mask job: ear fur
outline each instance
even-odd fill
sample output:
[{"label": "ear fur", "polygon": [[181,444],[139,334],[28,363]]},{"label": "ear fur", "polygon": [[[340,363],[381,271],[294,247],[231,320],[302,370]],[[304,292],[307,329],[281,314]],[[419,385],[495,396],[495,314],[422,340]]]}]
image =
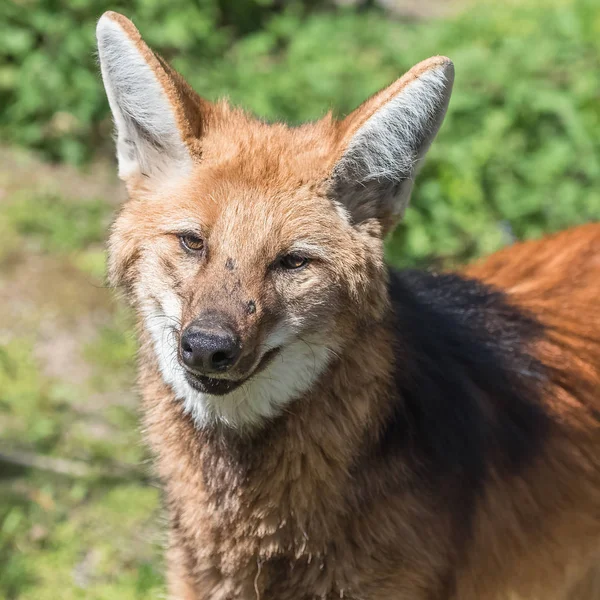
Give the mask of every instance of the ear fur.
[{"label": "ear fur", "polygon": [[97,26],[98,49],[103,80],[117,130],[117,152],[120,178],[127,179],[140,174],[151,175],[173,169],[186,170],[190,168],[193,155],[197,152],[198,139],[202,129],[202,116],[208,104],[195,94],[186,82],[145,44],[135,26],[121,14],[107,11],[100,19]]},{"label": "ear fur", "polygon": [[441,125],[449,102],[454,76],[453,64],[447,57],[434,57],[418,64],[401,78],[372,97],[342,121],[339,156],[332,172],[333,195],[346,206],[356,223],[369,218],[378,218],[381,222],[385,233],[401,217],[408,203],[415,175],[422,160]]}]

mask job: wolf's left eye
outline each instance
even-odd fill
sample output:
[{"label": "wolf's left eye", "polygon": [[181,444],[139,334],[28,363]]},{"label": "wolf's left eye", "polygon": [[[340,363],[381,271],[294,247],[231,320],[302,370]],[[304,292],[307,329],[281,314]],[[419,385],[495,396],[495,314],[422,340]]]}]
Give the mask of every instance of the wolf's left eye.
[{"label": "wolf's left eye", "polygon": [[193,235],[189,234],[185,234],[179,236],[180,243],[186,251],[196,253],[201,252],[204,248],[204,241],[200,237]]},{"label": "wolf's left eye", "polygon": [[290,270],[294,270],[299,269],[305,266],[309,263],[309,259],[301,255],[293,253],[291,253],[281,257],[278,262],[279,266],[284,269]]}]

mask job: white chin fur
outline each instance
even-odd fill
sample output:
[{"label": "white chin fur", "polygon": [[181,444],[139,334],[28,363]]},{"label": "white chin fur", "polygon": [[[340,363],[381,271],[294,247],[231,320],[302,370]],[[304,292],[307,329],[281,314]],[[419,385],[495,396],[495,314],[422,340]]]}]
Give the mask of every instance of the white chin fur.
[{"label": "white chin fur", "polygon": [[[309,389],[326,367],[331,353],[327,347],[296,338],[287,343],[265,368],[229,394],[217,396],[199,392],[189,385],[177,357],[177,337],[173,328],[175,320],[161,312],[147,311],[146,324],[152,337],[162,377],[174,392],[177,399],[183,402],[185,412],[190,414],[199,428],[218,423],[239,429],[258,425],[280,414],[288,404]],[[274,347],[267,339],[267,346]],[[274,337],[281,337],[276,333]]]}]

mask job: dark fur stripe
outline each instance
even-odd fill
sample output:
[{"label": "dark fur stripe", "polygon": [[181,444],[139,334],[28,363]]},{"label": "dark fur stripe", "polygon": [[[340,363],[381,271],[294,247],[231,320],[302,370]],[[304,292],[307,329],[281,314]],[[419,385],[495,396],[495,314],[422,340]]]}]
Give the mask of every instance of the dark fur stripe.
[{"label": "dark fur stripe", "polygon": [[390,293],[393,305],[396,346],[396,394],[398,399],[383,427],[375,450],[378,457],[395,458],[398,454],[414,456],[428,474],[455,474],[463,476],[463,484],[479,490],[491,468],[514,471],[525,465],[540,447],[550,421],[540,401],[547,378],[544,366],[528,352],[532,342],[544,334],[543,327],[534,319],[509,303],[504,294],[481,283],[452,274],[439,275],[423,272],[390,273]]}]

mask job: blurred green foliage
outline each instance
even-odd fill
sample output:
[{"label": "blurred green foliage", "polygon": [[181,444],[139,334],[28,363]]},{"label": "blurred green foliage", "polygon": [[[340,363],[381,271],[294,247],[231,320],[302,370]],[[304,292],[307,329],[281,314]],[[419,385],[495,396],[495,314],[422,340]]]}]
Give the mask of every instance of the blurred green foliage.
[{"label": "blurred green foliage", "polygon": [[0,115],[0,133],[8,140],[42,150],[48,157],[80,163],[99,152],[112,152],[108,106],[100,84],[94,51],[94,23],[105,8],[120,10],[132,18],[148,42],[174,64],[202,94],[212,99],[225,95],[267,119],[283,119],[293,123],[322,116],[329,108],[342,115],[418,61],[435,54],[446,54],[456,62],[457,80],[447,120],[433,148],[414,194],[413,208],[389,245],[391,259],[400,264],[428,264],[440,258],[458,262],[493,250],[515,238],[531,237],[600,216],[600,7],[597,0],[534,0],[479,3],[449,19],[402,23],[377,10],[334,9],[325,2],[276,2],[269,0],[172,0],[95,1],[73,0],[66,11],[54,0],[14,0],[0,5],[0,105],[7,107]]},{"label": "blurred green foliage", "polygon": [[[0,131],[7,140],[42,150],[49,158],[79,163],[112,146],[108,107],[99,76],[95,47],[95,24],[105,10],[119,11],[133,19],[143,32],[145,40],[168,58],[179,56],[187,74],[199,65],[203,68],[208,65],[218,67],[240,36],[261,30],[273,15],[281,11],[269,0],[135,0],[70,0],[67,4],[56,0],[8,0],[0,4],[0,107]],[[289,4],[297,18],[310,11],[311,3],[292,0]],[[221,91],[215,81],[208,92]]]}]

